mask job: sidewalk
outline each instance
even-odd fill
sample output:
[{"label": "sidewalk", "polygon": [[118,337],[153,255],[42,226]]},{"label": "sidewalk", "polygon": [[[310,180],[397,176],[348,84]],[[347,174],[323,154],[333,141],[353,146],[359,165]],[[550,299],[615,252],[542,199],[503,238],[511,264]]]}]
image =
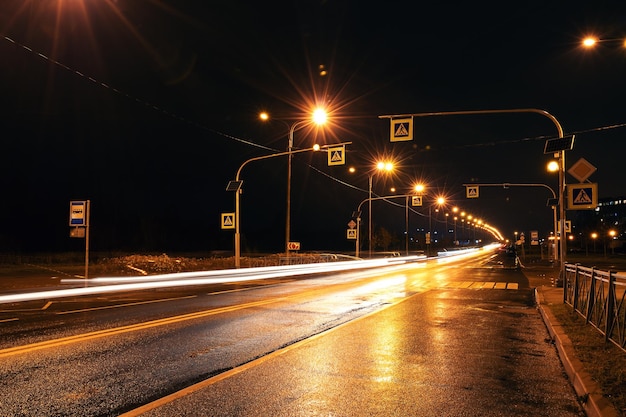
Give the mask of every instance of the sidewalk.
[{"label": "sidewalk", "polygon": [[564,304],[564,289],[553,286],[558,276],[558,269],[546,262],[526,266],[523,271],[532,287],[536,288],[536,296],[539,309],[548,330],[554,342],[566,372],[578,396],[586,400],[584,407],[588,417],[615,417],[620,415],[613,406],[603,395],[599,385],[585,370],[581,361],[577,359],[571,341],[565,332],[562,326],[551,310],[551,306]]}]

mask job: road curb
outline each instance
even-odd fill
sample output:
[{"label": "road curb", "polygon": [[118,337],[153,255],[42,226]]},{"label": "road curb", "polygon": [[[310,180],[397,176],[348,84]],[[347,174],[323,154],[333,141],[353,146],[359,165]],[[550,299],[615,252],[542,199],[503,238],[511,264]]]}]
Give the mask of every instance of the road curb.
[{"label": "road curb", "polygon": [[539,311],[551,337],[555,345],[559,356],[567,374],[579,398],[588,417],[620,417],[617,411],[614,407],[603,395],[600,387],[583,368],[583,364],[576,358],[571,341],[554,315],[545,300],[543,292],[539,289],[535,289],[535,298]]}]

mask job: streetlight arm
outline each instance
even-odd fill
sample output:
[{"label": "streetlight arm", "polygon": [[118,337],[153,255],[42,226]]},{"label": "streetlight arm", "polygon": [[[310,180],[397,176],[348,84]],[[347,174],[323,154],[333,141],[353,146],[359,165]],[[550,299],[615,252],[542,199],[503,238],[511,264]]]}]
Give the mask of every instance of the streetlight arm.
[{"label": "streetlight arm", "polygon": [[519,109],[508,109],[486,110],[455,111],[445,112],[438,112],[416,113],[409,114],[385,115],[377,116],[380,118],[387,118],[418,117],[446,116],[453,115],[464,115],[487,114],[512,113],[536,113],[544,116],[550,119],[556,126],[560,138],[563,138],[563,130],[557,119],[551,114],[544,110],[533,108],[521,108]]},{"label": "streetlight arm", "polygon": [[556,198],[556,194],[554,190],[546,184],[534,183],[473,183],[469,184],[461,184],[466,187],[469,186],[496,187],[494,186],[507,188],[511,186],[526,187],[543,187],[549,190],[552,194],[553,198]]},{"label": "streetlight arm", "polygon": [[239,182],[239,177],[243,168],[249,163],[255,161],[267,159],[281,156],[310,151],[314,151],[317,150],[313,147],[309,148],[292,151],[288,151],[256,157],[246,160],[239,168],[236,174],[235,180]]}]

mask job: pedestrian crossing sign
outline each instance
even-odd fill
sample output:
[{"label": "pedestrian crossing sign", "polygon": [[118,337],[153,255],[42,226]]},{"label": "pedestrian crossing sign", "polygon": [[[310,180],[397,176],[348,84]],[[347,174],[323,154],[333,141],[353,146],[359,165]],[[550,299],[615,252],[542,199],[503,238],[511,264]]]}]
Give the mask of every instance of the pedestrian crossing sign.
[{"label": "pedestrian crossing sign", "polygon": [[413,140],[413,117],[409,118],[403,118],[391,119],[390,140],[392,142],[405,141],[409,141]]},{"label": "pedestrian crossing sign", "polygon": [[328,166],[341,165],[345,165],[345,145],[340,146],[332,147],[328,147]]},{"label": "pedestrian crossing sign", "polygon": [[479,186],[466,186],[466,198],[478,198],[479,196]]},{"label": "pedestrian crossing sign", "polygon": [[221,228],[224,229],[235,229],[235,220],[234,222],[235,217],[235,213],[222,213],[221,216]]},{"label": "pedestrian crossing sign", "polygon": [[579,184],[571,184],[567,185],[568,189],[567,193],[568,201],[568,210],[586,210],[595,209],[598,204],[598,198],[597,183],[581,183]]}]

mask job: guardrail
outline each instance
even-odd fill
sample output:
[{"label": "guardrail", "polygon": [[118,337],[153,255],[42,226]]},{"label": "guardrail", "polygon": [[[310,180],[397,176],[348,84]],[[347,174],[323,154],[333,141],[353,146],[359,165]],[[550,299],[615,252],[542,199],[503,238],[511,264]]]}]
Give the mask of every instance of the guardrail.
[{"label": "guardrail", "polygon": [[584,317],[587,323],[593,326],[604,335],[606,341],[610,341],[626,352],[626,273],[621,273],[599,270],[594,268],[584,267],[577,264],[565,264],[564,294],[565,302],[573,307],[573,309]]}]

